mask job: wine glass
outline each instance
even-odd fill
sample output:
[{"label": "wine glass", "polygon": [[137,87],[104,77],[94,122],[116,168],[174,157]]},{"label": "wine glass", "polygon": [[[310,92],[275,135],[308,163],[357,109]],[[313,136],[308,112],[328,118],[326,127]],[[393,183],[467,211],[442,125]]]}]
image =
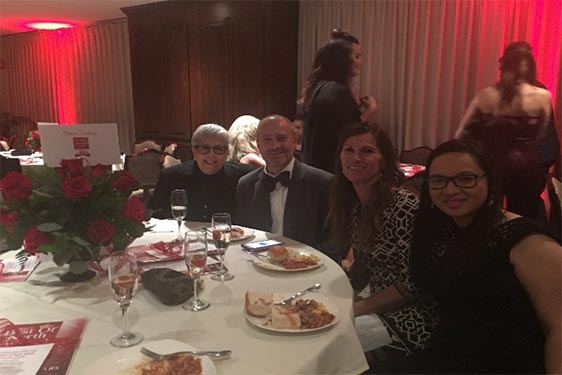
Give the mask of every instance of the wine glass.
[{"label": "wine glass", "polygon": [[212,233],[215,246],[218,249],[221,268],[219,272],[211,276],[211,279],[219,281],[227,281],[233,279],[235,276],[227,272],[224,267],[224,263],[225,253],[230,243],[231,231],[231,216],[227,213],[216,213],[212,215]]},{"label": "wine glass", "polygon": [[199,231],[188,231],[185,236],[184,247],[184,251],[185,261],[192,278],[194,286],[193,287],[194,291],[193,298],[187,303],[182,306],[185,310],[198,311],[203,310],[209,307],[210,305],[207,301],[201,300],[198,296],[197,285],[202,273],[203,273],[207,259],[207,242],[206,231],[201,230]]},{"label": "wine glass", "polygon": [[110,342],[113,346],[120,347],[129,347],[140,343],[144,338],[142,334],[138,333],[134,333],[130,331],[126,313],[132,301],[138,286],[138,271],[136,257],[133,253],[125,252],[111,254],[109,261],[108,274],[113,295],[120,307],[123,320],[123,326],[122,333],[112,338]]},{"label": "wine glass", "polygon": [[175,241],[182,241],[183,239],[181,233],[181,224],[187,212],[187,195],[185,189],[174,189],[171,193],[170,199],[171,207],[171,211],[172,215],[177,222],[178,226],[178,235]]}]

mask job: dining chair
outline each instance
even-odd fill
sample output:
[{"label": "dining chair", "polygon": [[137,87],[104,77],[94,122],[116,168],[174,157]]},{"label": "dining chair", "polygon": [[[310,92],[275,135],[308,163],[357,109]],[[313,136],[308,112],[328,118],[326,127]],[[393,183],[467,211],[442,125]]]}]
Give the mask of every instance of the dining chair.
[{"label": "dining chair", "polygon": [[151,140],[143,140],[141,141],[135,142],[133,146],[133,152],[136,153],[143,150],[150,149],[160,151],[162,150],[161,145],[160,145],[155,142]]},{"label": "dining chair", "polygon": [[165,154],[158,150],[148,148],[125,157],[124,169],[137,178],[140,184],[140,189],[132,193],[132,195],[138,197],[142,201],[146,211],[147,219],[151,216],[147,208],[147,204],[157,183],[160,171],[161,171]]},{"label": "dining chair", "polygon": [[429,156],[433,150],[432,148],[424,146],[420,146],[410,150],[403,150],[400,155],[400,162],[410,164],[426,165]]}]

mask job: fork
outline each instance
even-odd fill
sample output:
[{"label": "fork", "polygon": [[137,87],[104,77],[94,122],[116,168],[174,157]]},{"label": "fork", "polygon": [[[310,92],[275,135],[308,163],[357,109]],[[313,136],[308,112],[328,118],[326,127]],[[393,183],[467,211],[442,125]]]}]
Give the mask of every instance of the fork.
[{"label": "fork", "polygon": [[280,302],[274,304],[276,305],[280,305],[287,306],[291,304],[292,300],[293,300],[303,295],[317,290],[321,288],[321,283],[316,283],[310,287],[307,288],[300,292],[296,293],[288,298]]},{"label": "fork", "polygon": [[213,359],[225,359],[229,358],[231,354],[231,350],[215,351],[189,351],[191,350],[182,351],[166,354],[160,354],[152,351],[144,347],[142,347],[140,351],[143,354],[151,358],[156,360],[169,359],[176,356],[180,354],[189,354],[199,356],[207,356]]}]

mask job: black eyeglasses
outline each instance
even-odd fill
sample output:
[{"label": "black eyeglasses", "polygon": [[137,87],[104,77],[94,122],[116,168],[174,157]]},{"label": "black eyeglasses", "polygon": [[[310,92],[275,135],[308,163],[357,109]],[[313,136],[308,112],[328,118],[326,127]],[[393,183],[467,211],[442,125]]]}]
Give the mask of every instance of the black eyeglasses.
[{"label": "black eyeglasses", "polygon": [[227,151],[228,147],[216,145],[217,146],[199,145],[197,146],[193,146],[197,151],[198,153],[203,154],[208,154],[211,149],[213,150],[214,154],[218,155],[222,155],[223,154]]},{"label": "black eyeglasses", "polygon": [[466,174],[460,174],[455,176],[449,177],[437,175],[429,177],[428,182],[429,189],[434,190],[438,190],[446,188],[449,182],[452,181],[454,185],[460,188],[474,188],[477,184],[479,179],[486,177],[486,175]]}]

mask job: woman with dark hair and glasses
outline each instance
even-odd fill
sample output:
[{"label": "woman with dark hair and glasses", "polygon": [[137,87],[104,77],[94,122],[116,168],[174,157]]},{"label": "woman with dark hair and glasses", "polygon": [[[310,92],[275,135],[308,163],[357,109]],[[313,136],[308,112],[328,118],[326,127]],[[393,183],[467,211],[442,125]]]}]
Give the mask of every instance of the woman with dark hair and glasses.
[{"label": "woman with dark hair and glasses", "polygon": [[534,219],[541,219],[545,217],[540,195],[545,187],[547,171],[555,156],[545,156],[543,150],[544,136],[552,115],[551,95],[549,91],[536,85],[536,64],[530,49],[522,48],[520,42],[508,46],[499,61],[500,79],[496,84],[481,91],[472,101],[456,133],[456,138],[466,138],[480,143],[482,147],[494,157],[498,175],[498,196],[505,196],[508,210]]},{"label": "woman with dark hair and glasses", "polygon": [[304,122],[304,128],[302,148],[303,152],[303,161],[312,166],[333,172],[335,164],[335,155],[338,137],[346,125],[353,123],[372,120],[377,110],[376,100],[371,96],[365,96],[358,100],[352,90],[352,79],[360,74],[362,64],[361,55],[361,48],[357,39],[344,30],[334,29],[331,37],[316,53],[311,72],[303,90]]},{"label": "woman with dark hair and glasses", "polygon": [[561,324],[562,249],[550,233],[535,221],[503,210],[496,196],[496,180],[492,160],[474,144],[453,139],[437,147],[428,160],[410,259],[411,272],[414,282],[430,292],[440,306],[440,318],[428,350],[415,355],[408,361],[395,364],[394,368],[376,369],[388,373],[494,373],[498,374],[519,373],[560,373],[562,361]]},{"label": "woman with dark hair and glasses", "polygon": [[[341,265],[348,273],[355,291],[365,298],[354,303],[357,331],[365,353],[376,349],[372,354],[378,362],[384,357],[397,358],[425,347],[436,319],[436,305],[416,289],[410,279],[408,261],[414,225],[414,217],[419,204],[417,195],[399,186],[405,178],[398,167],[394,148],[388,135],[380,126],[362,122],[347,126],[343,131],[338,146],[338,162],[336,166],[336,178],[331,194],[328,220],[333,243],[336,247],[347,251]],[[379,349],[385,336],[388,344],[392,337],[392,345]],[[380,332],[381,320],[387,331]],[[348,239],[351,232],[351,247]]]},{"label": "woman with dark hair and glasses", "polygon": [[251,165],[226,162],[229,155],[229,142],[228,133],[222,126],[214,124],[206,124],[198,127],[192,135],[191,146],[194,159],[168,168],[162,169],[153,195],[147,206],[154,211],[152,216],[159,218],[171,218],[170,203],[170,195],[173,189],[185,189],[188,197],[188,206],[186,220],[201,221],[210,221],[213,213],[222,212],[233,214],[235,207],[235,196],[236,188],[239,178],[255,168]]}]

